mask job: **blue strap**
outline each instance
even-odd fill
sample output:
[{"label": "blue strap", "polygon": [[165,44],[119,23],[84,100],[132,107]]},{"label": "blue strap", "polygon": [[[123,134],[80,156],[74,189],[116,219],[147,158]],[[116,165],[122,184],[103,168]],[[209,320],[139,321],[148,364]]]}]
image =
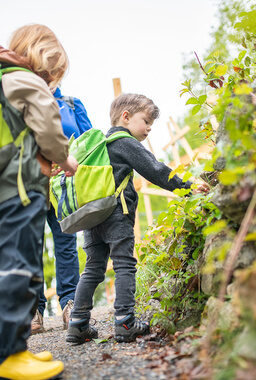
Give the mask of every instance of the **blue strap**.
[{"label": "blue strap", "polygon": [[68,211],[71,215],[72,211],[72,210],[69,203],[67,195],[66,179],[66,175],[64,173],[61,177],[60,186],[61,184],[62,192],[60,200],[58,204],[58,221],[61,221],[62,219],[62,209],[64,201],[65,201],[67,208]]},{"label": "blue strap", "polygon": [[77,206],[76,199],[74,191],[75,189],[74,180],[74,176],[72,176],[71,179],[72,192],[73,202],[75,210],[77,210]]}]

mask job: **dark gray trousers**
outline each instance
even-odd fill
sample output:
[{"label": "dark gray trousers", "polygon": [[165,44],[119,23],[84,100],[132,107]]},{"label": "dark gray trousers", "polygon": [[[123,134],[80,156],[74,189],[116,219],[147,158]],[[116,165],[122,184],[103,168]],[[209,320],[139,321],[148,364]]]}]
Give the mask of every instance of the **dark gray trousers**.
[{"label": "dark gray trousers", "polygon": [[40,193],[30,191],[28,195],[32,203],[25,207],[21,204],[19,196],[14,197],[0,204],[0,363],[4,361],[9,355],[26,350],[27,346],[26,341],[30,334],[30,326],[33,315],[36,310],[39,292],[42,285],[43,278],[42,257],[42,238],[44,229],[46,213],[46,204],[45,197]]},{"label": "dark gray trousers", "polygon": [[135,298],[134,296],[136,287],[135,282],[136,265],[137,261],[133,256],[134,246],[134,220],[131,220],[127,215],[123,215],[119,206],[106,221],[95,227],[89,230],[84,231],[84,235],[85,243],[84,247],[87,257],[85,269],[80,278],[76,291],[74,304],[74,308],[71,314],[71,318],[86,318],[90,317],[90,311],[93,306],[93,295],[98,284],[104,280],[109,257],[112,259],[115,276],[115,284],[116,296],[114,305],[116,316],[129,314],[134,312]]}]

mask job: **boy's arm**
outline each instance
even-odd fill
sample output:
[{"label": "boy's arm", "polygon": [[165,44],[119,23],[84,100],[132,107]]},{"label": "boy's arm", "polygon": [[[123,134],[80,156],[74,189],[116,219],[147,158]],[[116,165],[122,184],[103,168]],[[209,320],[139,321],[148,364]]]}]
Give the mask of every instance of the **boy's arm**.
[{"label": "boy's arm", "polygon": [[116,141],[123,146],[120,146],[122,153],[120,153],[125,161],[142,176],[154,184],[162,188],[167,190],[172,191],[177,188],[184,188],[189,189],[192,184],[190,181],[184,182],[176,175],[169,180],[169,176],[172,170],[168,166],[163,163],[158,161],[153,154],[146,149],[144,147],[141,143],[133,139],[128,138],[124,138]]},{"label": "boy's arm", "polygon": [[68,156],[68,140],[64,135],[62,129],[58,106],[47,85],[40,77],[32,73],[19,71],[3,75],[3,86],[5,94],[11,104],[23,114],[23,117],[26,124],[33,132],[41,153],[44,157],[51,161],[58,163],[62,163],[66,161]]}]

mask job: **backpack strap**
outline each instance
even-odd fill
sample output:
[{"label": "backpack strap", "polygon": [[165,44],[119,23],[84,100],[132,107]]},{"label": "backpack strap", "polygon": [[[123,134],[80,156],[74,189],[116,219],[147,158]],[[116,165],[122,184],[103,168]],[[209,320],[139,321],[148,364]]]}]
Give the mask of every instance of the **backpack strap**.
[{"label": "backpack strap", "polygon": [[[61,221],[62,219],[62,208],[64,201],[65,201],[68,211],[71,215],[72,211],[72,210],[69,203],[67,193],[66,177],[65,172],[61,177],[60,186],[61,184],[62,192],[61,197],[59,202],[58,203],[58,212],[57,210],[58,217],[58,221]],[[65,214],[64,216],[66,216]]]},{"label": "backpack strap", "polygon": [[19,140],[20,150],[19,161],[19,165],[17,178],[18,192],[23,206],[26,206],[30,204],[31,202],[26,192],[24,184],[22,178],[22,161],[24,150],[24,139],[26,135],[27,135],[29,131],[28,127],[26,127],[18,137],[14,143],[17,147],[17,140]]},{"label": "backpack strap", "polygon": [[[120,194],[121,205],[122,203],[123,214],[129,214],[127,206],[124,195],[124,191],[126,187],[128,184],[130,178],[133,177],[133,171],[131,171],[124,179],[116,190],[115,195],[116,199]],[[137,140],[136,138],[129,133],[125,131],[117,131],[109,136],[106,140],[106,142],[107,144],[117,140],[117,139],[122,138],[128,137]]]},{"label": "backpack strap", "polygon": [[134,136],[130,135],[128,132],[122,131],[118,131],[112,134],[108,137],[106,138],[106,142],[107,144],[117,140],[117,139],[122,138],[128,137],[137,140]]},{"label": "backpack strap", "polygon": [[117,189],[115,193],[115,197],[117,198],[120,194],[120,198],[123,210],[123,214],[129,214],[127,206],[124,195],[124,191],[127,185],[130,178],[131,177],[133,177],[133,171],[131,171],[124,179],[121,183]]},{"label": "backpack strap", "polygon": [[22,71],[31,72],[33,71],[20,67],[14,67],[2,68],[1,70],[1,64],[0,67],[0,82],[2,78],[2,76],[3,74],[12,72],[17,71]]},{"label": "backpack strap", "polygon": [[74,111],[75,111],[74,98],[71,96],[63,96],[59,98],[54,98],[57,100],[63,101]]}]

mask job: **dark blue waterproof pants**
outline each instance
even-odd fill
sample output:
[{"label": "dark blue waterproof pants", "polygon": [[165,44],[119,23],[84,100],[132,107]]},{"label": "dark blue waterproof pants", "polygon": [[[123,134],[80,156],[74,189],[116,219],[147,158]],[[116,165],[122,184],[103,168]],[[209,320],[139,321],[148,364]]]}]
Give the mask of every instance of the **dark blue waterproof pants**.
[{"label": "dark blue waterproof pants", "polygon": [[116,316],[126,315],[134,313],[135,297],[135,292],[136,288],[135,281],[136,266],[137,260],[133,257],[134,249],[134,221],[122,213],[122,209],[117,207],[113,213],[106,221],[95,227],[89,230],[84,231],[84,235],[85,243],[84,247],[87,257],[85,269],[80,278],[77,288],[75,297],[74,308],[71,313],[71,317],[85,319],[90,317],[90,311],[93,306],[93,295],[98,284],[104,280],[109,256],[113,261],[113,267],[115,274],[115,284],[116,296],[114,306]]},{"label": "dark blue waterproof pants", "polygon": [[[55,250],[54,248],[56,263],[56,275],[57,293],[62,310],[69,300],[74,300],[76,287],[79,280],[79,265],[77,248],[76,243],[77,243],[76,234],[66,234],[62,232],[55,215],[54,209],[51,205],[50,209],[47,213],[47,221],[53,235],[54,244]],[[46,299],[42,287],[40,294],[40,298],[38,308],[39,312],[43,315],[44,312]]]},{"label": "dark blue waterproof pants", "polygon": [[46,204],[45,197],[40,193],[30,191],[28,195],[31,202],[28,206],[24,207],[21,203],[19,196],[14,197],[0,204],[0,363],[4,361],[8,356],[14,353],[26,350],[27,346],[26,341],[30,334],[30,326],[32,318],[36,309],[40,290],[42,286],[43,277],[42,262],[42,239],[45,222],[46,212]]}]

